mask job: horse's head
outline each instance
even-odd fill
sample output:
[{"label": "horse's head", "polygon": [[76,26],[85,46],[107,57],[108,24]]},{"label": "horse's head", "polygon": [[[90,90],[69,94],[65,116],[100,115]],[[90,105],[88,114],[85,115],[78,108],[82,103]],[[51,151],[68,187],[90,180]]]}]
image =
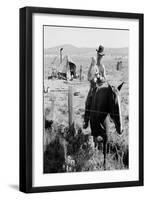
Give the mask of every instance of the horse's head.
[{"label": "horse's head", "polygon": [[120,104],[119,91],[120,91],[122,86],[124,83],[124,82],[121,84],[116,88],[112,86],[109,85],[110,92],[109,99],[109,112],[110,116],[114,123],[116,128],[116,130],[118,134],[122,134],[123,131],[122,126],[122,122],[121,109]]}]

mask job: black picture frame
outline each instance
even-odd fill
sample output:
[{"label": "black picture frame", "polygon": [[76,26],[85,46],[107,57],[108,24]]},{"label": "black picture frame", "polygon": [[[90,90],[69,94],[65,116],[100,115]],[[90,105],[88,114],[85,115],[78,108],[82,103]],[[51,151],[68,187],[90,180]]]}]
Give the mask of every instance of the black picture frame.
[{"label": "black picture frame", "polygon": [[[143,112],[144,111],[143,104],[143,67],[144,51],[143,47],[144,41],[144,32],[143,28],[144,24],[144,18],[143,14],[133,13],[108,12],[102,11],[78,10],[65,9],[53,8],[31,7],[25,7],[20,9],[20,65],[20,128],[20,187],[20,191],[28,193],[41,192],[46,192],[76,190],[92,189],[105,188],[126,187],[135,186],[142,186],[144,177],[143,173],[144,169],[143,164],[143,127],[144,123]],[[33,173],[32,164],[32,108],[33,104],[32,99],[33,90],[32,85],[32,79],[33,75],[32,68],[32,42],[33,38],[32,33],[32,17],[34,13],[55,14],[78,16],[108,17],[114,18],[137,19],[139,22],[139,87],[139,136],[139,180],[134,181],[118,182],[98,183],[74,185],[55,186],[37,187],[32,187],[32,175]]]}]

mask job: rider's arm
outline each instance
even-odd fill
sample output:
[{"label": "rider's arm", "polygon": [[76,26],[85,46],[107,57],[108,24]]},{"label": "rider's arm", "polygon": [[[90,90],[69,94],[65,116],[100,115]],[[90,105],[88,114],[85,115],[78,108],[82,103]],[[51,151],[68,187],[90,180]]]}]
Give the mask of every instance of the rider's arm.
[{"label": "rider's arm", "polygon": [[106,79],[106,74],[105,67],[106,66],[102,65],[101,76],[99,78],[102,80],[100,81],[105,81]]},{"label": "rider's arm", "polygon": [[106,81],[106,72],[104,64],[103,66],[103,76]]}]

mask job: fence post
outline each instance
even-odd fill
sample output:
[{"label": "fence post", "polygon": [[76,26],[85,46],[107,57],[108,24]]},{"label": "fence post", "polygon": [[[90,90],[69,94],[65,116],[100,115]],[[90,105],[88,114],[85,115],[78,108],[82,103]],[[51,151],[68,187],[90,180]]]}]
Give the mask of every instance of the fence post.
[{"label": "fence post", "polygon": [[118,71],[119,71],[119,67],[120,63],[118,60],[116,68],[117,70]]},{"label": "fence post", "polygon": [[68,90],[68,104],[69,118],[69,126],[70,128],[73,123],[73,89],[71,85],[69,85]]},{"label": "fence post", "polygon": [[82,65],[80,65],[80,78],[79,76],[80,80],[81,82],[82,76]]},{"label": "fence post", "polygon": [[51,115],[53,122],[54,120],[54,110],[55,100],[55,96],[53,94],[51,101]]}]

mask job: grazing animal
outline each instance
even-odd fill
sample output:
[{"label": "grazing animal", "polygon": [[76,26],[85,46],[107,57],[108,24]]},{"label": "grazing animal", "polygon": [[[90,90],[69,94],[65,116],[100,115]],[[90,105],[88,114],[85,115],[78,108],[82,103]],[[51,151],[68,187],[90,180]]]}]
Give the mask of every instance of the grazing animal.
[{"label": "grazing animal", "polygon": [[70,61],[68,62],[70,71],[70,75],[74,77],[72,78],[76,78],[76,65],[72,62]]},{"label": "grazing animal", "polygon": [[108,83],[108,86],[97,87],[97,89],[93,92],[92,103],[90,110],[90,121],[91,133],[94,138],[95,141],[100,135],[103,139],[103,144],[104,164],[104,169],[106,169],[106,163],[107,143],[107,136],[108,124],[108,120],[106,120],[106,117],[109,115],[112,121],[114,122],[117,133],[120,134],[123,132],[122,127],[121,113],[119,97],[119,92],[124,82],[116,88],[114,86],[110,86]]}]

